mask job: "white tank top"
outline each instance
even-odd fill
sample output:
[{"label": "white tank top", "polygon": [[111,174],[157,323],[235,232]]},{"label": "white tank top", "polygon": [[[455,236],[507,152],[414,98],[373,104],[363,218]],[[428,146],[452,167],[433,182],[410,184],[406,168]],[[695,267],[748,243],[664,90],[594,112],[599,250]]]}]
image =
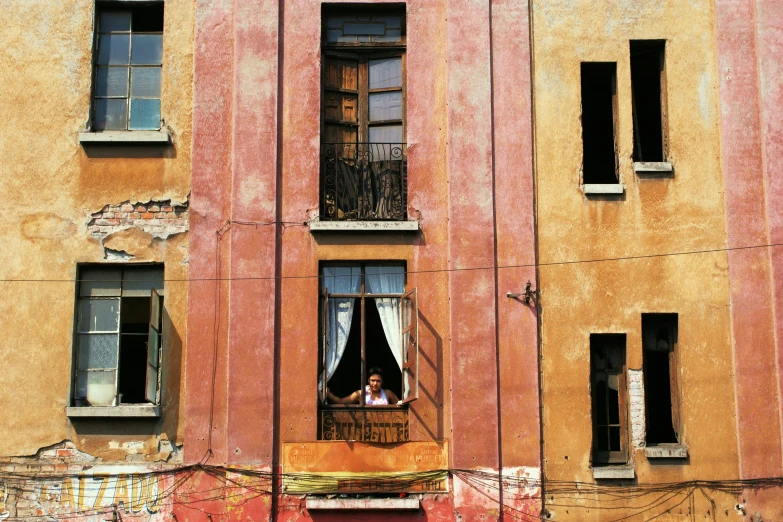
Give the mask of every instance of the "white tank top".
[{"label": "white tank top", "polygon": [[381,396],[379,399],[373,400],[371,391],[369,385],[366,385],[365,390],[365,404],[370,405],[388,405],[389,403],[384,389],[381,389]]}]

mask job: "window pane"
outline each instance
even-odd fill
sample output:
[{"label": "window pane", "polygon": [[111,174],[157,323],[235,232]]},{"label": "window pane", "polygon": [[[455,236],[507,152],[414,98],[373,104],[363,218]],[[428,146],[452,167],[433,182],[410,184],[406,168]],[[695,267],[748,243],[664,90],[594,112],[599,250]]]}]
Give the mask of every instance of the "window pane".
[{"label": "window pane", "polygon": [[125,67],[98,67],[96,75],[96,80],[95,97],[128,97],[128,69]]},{"label": "window pane", "polygon": [[597,375],[595,378],[593,393],[595,398],[595,406],[596,410],[594,413],[596,416],[595,421],[597,425],[607,425],[606,390],[606,384],[603,375]]},{"label": "window pane", "polygon": [[402,59],[399,57],[369,60],[369,89],[398,87],[402,86]]},{"label": "window pane", "polygon": [[600,428],[596,430],[596,451],[609,451],[607,436],[607,428]]},{"label": "window pane", "polygon": [[159,347],[160,341],[158,332],[150,326],[149,331],[148,359],[148,363],[152,365],[157,368],[159,363]]},{"label": "window pane", "polygon": [[119,299],[81,299],[79,303],[79,322],[78,329],[81,332],[98,331],[118,331],[119,307]]},{"label": "window pane", "polygon": [[343,21],[346,20],[351,21],[355,20],[355,16],[346,16],[348,17],[340,16],[332,16],[327,18],[327,27],[331,29],[340,29],[341,31]]},{"label": "window pane", "polygon": [[619,392],[615,389],[612,388],[612,377],[618,377],[610,375],[610,378],[608,384],[607,397],[609,417],[609,424],[619,424],[620,421],[619,416]]},{"label": "window pane", "polygon": [[105,12],[100,15],[98,28],[100,32],[123,31],[130,31],[131,16],[129,12]]},{"label": "window pane", "polygon": [[152,65],[158,65],[162,64],[162,35],[140,35],[134,34],[132,37],[131,63],[135,65],[145,64]]},{"label": "window pane", "polygon": [[138,99],[132,98],[130,102],[130,119],[129,130],[156,130],[160,128],[160,99]]},{"label": "window pane", "polygon": [[378,265],[374,266],[370,265],[365,267],[365,272],[366,292],[372,294],[402,294],[404,290],[405,275],[403,266],[385,265]]},{"label": "window pane", "polygon": [[126,34],[103,34],[99,36],[98,64],[104,65],[108,64],[113,65],[127,65],[129,62],[129,49],[130,35]]},{"label": "window pane", "polygon": [[609,435],[610,451],[621,451],[620,434],[620,427],[609,427]]},{"label": "window pane", "polygon": [[358,293],[360,290],[360,283],[361,269],[357,266],[328,266],[323,268],[322,286],[328,289],[329,293]]},{"label": "window pane", "polygon": [[84,297],[107,296],[120,296],[121,292],[122,273],[120,269],[83,269],[80,274],[80,296]]},{"label": "window pane", "polygon": [[161,93],[161,68],[157,67],[133,67],[131,70],[131,97],[142,97],[159,98]]},{"label": "window pane", "polygon": [[376,22],[384,22],[387,29],[387,36],[389,33],[388,29],[393,28],[399,29],[401,26],[401,16],[375,15],[371,18]]},{"label": "window pane", "polygon": [[88,401],[91,406],[110,406],[114,405],[116,396],[115,371],[110,371],[106,372],[86,372],[86,396]]},{"label": "window pane", "polygon": [[369,139],[370,143],[403,143],[402,132],[402,125],[395,125],[393,126],[375,126],[369,128]]},{"label": "window pane", "polygon": [[155,401],[157,396],[157,370],[149,366],[147,368],[146,380],[147,378],[146,387],[146,392],[145,396],[150,400]]},{"label": "window pane", "polygon": [[93,128],[96,130],[125,130],[127,127],[127,99],[96,99],[93,121]]},{"label": "window pane", "polygon": [[331,30],[327,30],[327,42],[331,43],[338,42],[339,40],[342,36],[342,30],[338,29],[329,29]]},{"label": "window pane", "polygon": [[375,93],[369,94],[369,119],[372,121],[385,120],[402,119],[402,92],[393,92]]},{"label": "window pane", "polygon": [[384,23],[362,23],[350,22],[343,25],[343,30],[345,35],[384,35],[385,31]]},{"label": "window pane", "polygon": [[118,334],[79,334],[79,369],[85,370],[87,369],[102,368],[111,369],[117,367],[118,342]]},{"label": "window pane", "polygon": [[150,297],[153,287],[161,295],[163,295],[164,287],[164,276],[162,268],[149,268],[145,269],[127,270],[124,272],[123,297]]},{"label": "window pane", "polygon": [[379,36],[373,37],[373,42],[390,42],[401,41],[401,31],[398,29],[391,30],[386,30],[386,36]]}]

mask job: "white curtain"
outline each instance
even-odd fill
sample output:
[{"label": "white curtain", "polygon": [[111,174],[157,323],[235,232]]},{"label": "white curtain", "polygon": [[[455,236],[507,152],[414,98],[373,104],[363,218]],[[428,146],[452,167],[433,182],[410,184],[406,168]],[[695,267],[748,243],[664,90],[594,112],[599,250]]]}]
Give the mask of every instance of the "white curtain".
[{"label": "white curtain", "polygon": [[[400,369],[402,369],[403,353],[400,316],[401,310],[401,298],[374,298],[379,313],[386,339]],[[402,266],[381,266],[367,266],[365,272],[365,278],[368,294],[404,294],[404,270]]]},{"label": "white curtain", "polygon": [[[355,298],[328,298],[326,334],[326,376],[327,382],[334,374],[344,353],[350,331],[354,309]],[[360,276],[361,272],[359,267],[340,267],[332,266],[323,268],[322,287],[327,288],[329,294],[345,294],[358,293],[360,289]],[[324,386],[322,376],[319,383],[319,390]]]}]

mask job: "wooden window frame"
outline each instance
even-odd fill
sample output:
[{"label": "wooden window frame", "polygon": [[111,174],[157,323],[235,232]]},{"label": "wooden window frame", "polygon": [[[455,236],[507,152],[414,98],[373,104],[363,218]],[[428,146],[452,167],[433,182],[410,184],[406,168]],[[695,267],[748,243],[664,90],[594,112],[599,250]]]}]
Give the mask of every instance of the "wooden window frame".
[{"label": "wooden window frame", "polygon": [[[590,337],[590,382],[591,412],[593,432],[593,438],[592,461],[594,466],[616,465],[627,464],[629,456],[628,399],[626,352],[626,334],[607,333],[592,333]],[[598,372],[594,369],[593,354],[601,349],[604,353],[604,359],[608,360],[608,349],[618,349],[620,353],[620,368],[613,370],[605,369],[607,383],[609,375],[616,375],[618,380],[618,403],[619,423],[611,424],[609,410],[606,411],[606,425],[599,425],[596,412],[597,404],[596,376]],[[597,435],[600,429],[606,429],[607,440],[611,445],[611,438],[608,431],[613,427],[619,428],[620,451],[598,451],[597,446]],[[615,346],[597,345],[596,337],[609,336],[616,337],[619,343]],[[622,338],[622,346],[618,345]],[[608,405],[608,400],[604,400]]]},{"label": "wooden window frame", "polygon": [[[411,321],[413,325],[402,329],[402,333],[406,341],[402,374],[401,404],[389,405],[383,408],[407,408],[408,404],[418,398],[418,328],[417,289],[407,289],[399,294],[383,294],[366,292],[365,270],[366,266],[402,266],[405,274],[405,281],[404,288],[407,288],[407,274],[405,262],[375,261],[366,261],[362,262],[332,262],[323,264],[319,269],[320,274],[323,267],[361,267],[359,293],[330,293],[326,287],[321,284],[320,315],[321,344],[320,345],[319,372],[323,385],[319,391],[321,407],[337,409],[344,408],[377,408],[365,404],[364,387],[367,379],[366,370],[366,345],[365,334],[366,322],[365,313],[367,300],[378,298],[399,298],[401,302],[401,317],[404,321],[404,299],[412,297],[413,307]],[[361,391],[359,404],[329,404],[326,398],[327,381],[326,376],[326,351],[327,309],[329,298],[352,298],[360,300],[359,315],[361,332],[360,339],[360,357]],[[408,399],[404,398],[406,371],[412,377],[413,391]],[[410,352],[411,345],[415,354],[410,361]]]}]

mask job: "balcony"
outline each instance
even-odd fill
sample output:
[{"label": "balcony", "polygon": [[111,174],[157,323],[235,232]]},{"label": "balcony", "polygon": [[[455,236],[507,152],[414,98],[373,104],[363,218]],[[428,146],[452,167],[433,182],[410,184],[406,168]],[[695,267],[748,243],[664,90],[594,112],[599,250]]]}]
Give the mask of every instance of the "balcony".
[{"label": "balcony", "polygon": [[407,159],[405,143],[323,143],[321,147],[321,197],[320,220],[325,221],[405,221],[407,217]]},{"label": "balcony", "polygon": [[388,443],[405,442],[409,440],[409,418],[407,408],[389,407],[385,408],[376,406],[364,408],[333,406],[319,410],[319,423],[318,436],[319,440],[349,440],[379,443]]}]

